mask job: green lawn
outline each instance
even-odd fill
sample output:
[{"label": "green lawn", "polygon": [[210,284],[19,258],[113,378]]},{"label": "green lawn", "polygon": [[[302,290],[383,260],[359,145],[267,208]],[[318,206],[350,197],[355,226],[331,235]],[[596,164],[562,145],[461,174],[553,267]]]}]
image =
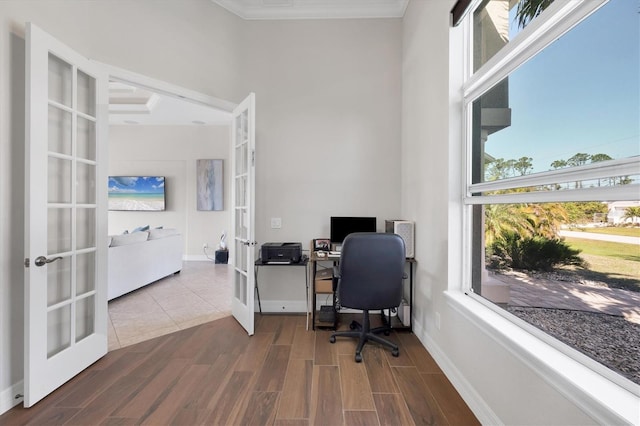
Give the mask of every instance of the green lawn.
[{"label": "green lawn", "polygon": [[615,288],[623,288],[628,290],[640,292],[640,246],[631,244],[627,244],[584,239],[566,238],[564,241],[574,248],[581,250],[580,256],[584,258],[589,264],[587,270],[575,271],[580,273],[584,278],[603,282]]},{"label": "green lawn", "polygon": [[640,262],[640,245],[593,240],[576,238],[565,238],[565,240],[571,247],[579,249],[585,254],[603,256],[636,262],[636,263]]},{"label": "green lawn", "polygon": [[602,228],[571,228],[571,231],[580,231],[592,233],[605,234],[623,236],[640,237],[640,227],[604,227]]}]

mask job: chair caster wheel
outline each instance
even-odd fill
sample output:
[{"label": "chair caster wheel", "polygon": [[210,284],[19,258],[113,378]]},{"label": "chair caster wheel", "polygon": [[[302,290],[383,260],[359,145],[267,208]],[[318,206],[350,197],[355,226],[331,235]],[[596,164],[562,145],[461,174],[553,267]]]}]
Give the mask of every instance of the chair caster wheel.
[{"label": "chair caster wheel", "polygon": [[389,336],[390,335],[390,331],[389,330],[385,330],[384,333],[385,336]]},{"label": "chair caster wheel", "polygon": [[332,335],[329,340],[332,344],[336,342],[336,337]]},{"label": "chair caster wheel", "polygon": [[358,363],[362,362],[362,358],[363,359],[361,354],[360,353],[356,353],[355,358],[355,362]]},{"label": "chair caster wheel", "polygon": [[349,325],[350,330],[355,330],[357,327],[357,323],[354,321],[352,321]]},{"label": "chair caster wheel", "polygon": [[399,350],[397,349],[393,349],[392,352],[392,356],[395,357],[399,357]]}]

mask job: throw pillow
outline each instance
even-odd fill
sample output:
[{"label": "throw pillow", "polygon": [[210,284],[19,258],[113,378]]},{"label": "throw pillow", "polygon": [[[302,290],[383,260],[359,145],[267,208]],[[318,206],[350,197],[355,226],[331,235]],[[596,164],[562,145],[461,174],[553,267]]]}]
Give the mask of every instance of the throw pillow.
[{"label": "throw pillow", "polygon": [[111,242],[110,247],[114,247],[119,246],[143,242],[147,240],[149,236],[149,232],[144,232],[140,232],[130,233],[131,234],[116,235],[111,237]]}]

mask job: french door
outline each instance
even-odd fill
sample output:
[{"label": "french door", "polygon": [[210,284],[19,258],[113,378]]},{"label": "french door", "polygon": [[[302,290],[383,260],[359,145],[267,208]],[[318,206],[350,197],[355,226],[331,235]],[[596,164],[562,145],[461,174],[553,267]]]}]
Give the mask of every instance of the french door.
[{"label": "french door", "polygon": [[106,248],[107,155],[106,146],[107,118],[107,76],[102,67],[81,56],[34,25],[26,23],[26,89],[25,216],[25,311],[24,406],[31,406],[107,353]]},{"label": "french door", "polygon": [[254,195],[255,179],[255,95],[252,93],[234,109],[232,123],[232,147],[231,151],[232,175],[231,203],[232,207],[232,237],[233,281],[232,314],[236,319],[246,330],[249,335],[254,335],[255,296],[254,292],[255,278],[253,273],[255,258],[255,199]]}]

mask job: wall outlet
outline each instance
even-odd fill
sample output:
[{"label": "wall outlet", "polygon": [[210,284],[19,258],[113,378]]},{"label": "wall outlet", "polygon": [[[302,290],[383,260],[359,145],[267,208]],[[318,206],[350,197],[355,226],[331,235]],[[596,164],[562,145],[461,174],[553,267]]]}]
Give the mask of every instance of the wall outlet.
[{"label": "wall outlet", "polygon": [[280,218],[271,218],[271,228],[274,229],[281,229],[282,227],[282,219]]},{"label": "wall outlet", "polygon": [[441,313],[437,312],[435,314],[435,324],[437,329],[440,330],[441,328],[441,319],[440,314]]},{"label": "wall outlet", "polygon": [[209,244],[205,243],[203,245],[203,250],[204,250],[208,249],[208,245]]}]

